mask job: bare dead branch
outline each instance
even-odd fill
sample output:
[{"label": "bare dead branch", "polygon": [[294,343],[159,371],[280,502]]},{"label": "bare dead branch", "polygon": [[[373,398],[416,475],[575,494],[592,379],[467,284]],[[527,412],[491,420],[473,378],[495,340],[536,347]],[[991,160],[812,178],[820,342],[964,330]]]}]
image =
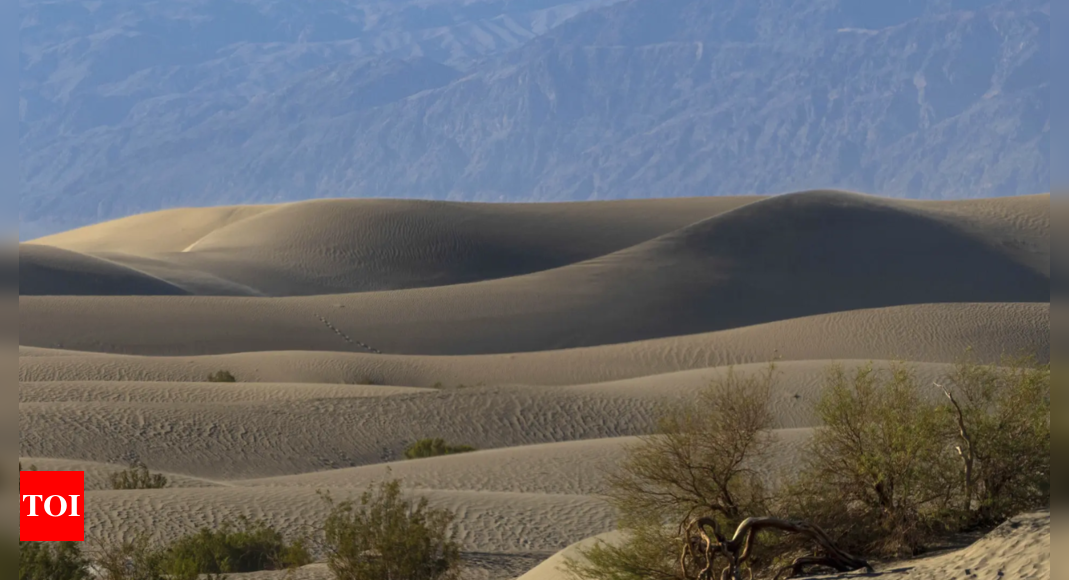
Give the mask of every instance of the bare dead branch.
[{"label": "bare dead branch", "polygon": [[959,435],[964,445],[956,447],[957,452],[963,461],[965,474],[965,496],[963,500],[965,512],[971,511],[974,498],[976,494],[975,469],[976,457],[976,448],[972,437],[966,424],[965,413],[951,391],[938,383],[934,385],[941,389],[950,401],[956,413],[956,417],[959,430]]},{"label": "bare dead branch", "polygon": [[[804,537],[816,546],[818,554],[800,558],[777,574],[777,579],[794,577],[813,567],[824,567],[840,572],[851,572],[863,569],[871,573],[872,569],[869,563],[853,556],[840,548],[820,527],[808,523],[765,517],[747,519],[737,529],[732,539],[728,540],[723,536],[719,523],[714,518],[699,518],[688,528],[690,535],[687,544],[698,548],[702,555],[703,566],[696,579],[701,580],[714,580],[710,575],[716,554],[724,556],[729,564],[722,572],[720,580],[742,580],[742,566],[752,557],[757,535],[764,531],[776,531]],[[686,550],[680,564],[684,577],[689,577]],[[713,530],[714,537],[710,537],[707,530]]]}]

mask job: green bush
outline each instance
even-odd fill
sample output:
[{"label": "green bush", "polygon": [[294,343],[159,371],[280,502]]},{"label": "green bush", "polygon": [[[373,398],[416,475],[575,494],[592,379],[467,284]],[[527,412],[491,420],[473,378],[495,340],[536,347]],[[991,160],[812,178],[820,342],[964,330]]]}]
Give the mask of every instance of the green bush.
[{"label": "green bush", "polygon": [[162,568],[172,574],[180,574],[187,571],[193,571],[199,574],[239,573],[291,569],[310,564],[311,557],[303,541],[288,542],[279,531],[263,522],[240,519],[237,523],[225,522],[217,530],[203,529],[197,533],[177,540],[164,550],[162,558]]},{"label": "green bush", "polygon": [[211,374],[207,378],[208,382],[217,383],[236,383],[237,381],[236,377],[231,372],[224,370],[220,370]]},{"label": "green bush", "polygon": [[90,576],[88,567],[89,563],[83,555],[78,543],[68,542],[52,544],[33,542],[20,542],[19,549],[19,580],[89,580]]},{"label": "green bush", "polygon": [[[624,541],[615,545],[599,544],[565,565],[573,576],[587,580],[696,580],[704,557],[684,548],[693,537],[695,517],[709,517],[729,536],[741,518],[765,516],[814,524],[824,529],[838,548],[850,553],[876,557],[914,556],[959,530],[992,528],[1014,514],[1050,506],[1050,367],[1025,358],[989,366],[967,361],[935,385],[922,384],[905,364],[878,371],[870,365],[851,372],[832,366],[816,410],[822,422],[808,445],[800,449],[801,468],[776,479],[777,466],[770,460],[772,418],[769,408],[774,372],[743,379],[732,373],[686,405],[669,410],[662,419],[659,432],[629,449],[619,471],[611,476],[609,498],[617,509]],[[755,574],[788,564],[794,557],[812,553],[792,534],[778,539],[762,533],[747,564]],[[685,577],[680,562],[689,562]]]},{"label": "green bush", "polygon": [[235,523],[224,522],[217,530],[204,529],[194,534],[180,538],[168,545],[155,544],[144,537],[110,546],[101,551],[93,563],[105,580],[208,580],[225,578],[224,574],[293,569],[311,563],[311,557],[303,541],[287,542],[280,532],[265,523],[242,519]]},{"label": "green bush", "polygon": [[791,491],[797,513],[836,532],[848,548],[883,556],[914,555],[948,533],[970,528],[992,527],[1021,512],[1050,506],[1050,368],[1031,359],[1007,359],[997,367],[965,361],[948,377],[930,386],[921,386],[909,369],[900,366],[884,374],[867,367],[848,377],[841,369],[833,369],[818,409],[824,424],[816,433],[808,454],[808,464]]},{"label": "green bush", "polygon": [[323,496],[331,509],[324,527],[324,541],[329,569],[337,580],[379,580],[393,578],[407,580],[457,580],[460,575],[460,553],[458,544],[453,540],[451,530],[455,515],[448,511],[430,508],[425,498],[415,502],[403,499],[399,482],[393,481],[368,489],[357,502],[336,503],[328,496]]},{"label": "green bush", "polygon": [[164,573],[164,557],[162,551],[154,547],[147,537],[141,536],[133,540],[119,543],[105,547],[94,559],[93,565],[102,580],[197,580],[197,575],[191,571],[178,575],[169,576]]},{"label": "green bush", "polygon": [[456,454],[471,452],[477,450],[473,447],[464,445],[449,445],[443,439],[437,438],[429,439],[422,439],[409,446],[405,451],[405,457],[410,460],[415,459],[435,457]]},{"label": "green bush", "polygon": [[949,412],[957,422],[952,430],[960,461],[963,492],[961,504],[969,525],[993,526],[1024,511],[1050,505],[1050,392],[1051,386],[1050,365],[1038,365],[1033,358],[1006,359],[997,368],[968,362],[961,364],[943,387],[950,402]]},{"label": "green bush", "polygon": [[751,515],[767,515],[771,509],[768,484],[761,469],[774,441],[772,434],[771,392],[778,376],[773,364],[763,373],[743,374],[731,370],[704,390],[694,400],[665,410],[656,434],[629,448],[620,469],[609,477],[609,500],[617,510],[624,541],[620,545],[599,544],[581,554],[583,558],[565,563],[572,575],[590,580],[675,580],[679,578],[680,556],[684,541],[681,532],[694,514],[710,515],[732,530]]},{"label": "green bush", "polygon": [[933,538],[954,528],[951,515],[958,474],[946,435],[948,416],[933,396],[926,396],[910,368],[898,365],[885,372],[868,365],[849,375],[842,367],[832,367],[817,410],[823,426],[816,431],[806,457],[806,465],[790,493],[796,515],[820,525],[841,539],[847,550],[886,556],[911,556],[924,549]]},{"label": "green bush", "polygon": [[109,475],[109,481],[111,489],[116,490],[139,490],[162,489],[168,486],[168,479],[164,475],[151,473],[145,465],[139,463],[135,463],[129,468],[120,472],[113,473]]}]

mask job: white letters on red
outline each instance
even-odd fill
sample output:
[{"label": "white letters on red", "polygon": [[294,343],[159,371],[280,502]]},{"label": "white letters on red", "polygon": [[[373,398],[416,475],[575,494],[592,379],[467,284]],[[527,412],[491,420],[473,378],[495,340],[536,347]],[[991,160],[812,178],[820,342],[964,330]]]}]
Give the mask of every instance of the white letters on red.
[{"label": "white letters on red", "polygon": [[[37,512],[38,502],[42,502],[46,514],[50,517],[60,517],[66,515],[70,517],[80,517],[79,511],[79,503],[77,495],[67,496],[48,496],[47,499],[42,495],[25,495],[21,497],[23,502],[29,500],[30,506],[28,517],[40,517]],[[53,501],[58,501],[61,507],[58,513],[53,513]],[[71,513],[67,514],[68,505],[67,498],[70,497],[70,503]]]},{"label": "white letters on red", "polygon": [[23,501],[30,500],[30,513],[27,515],[30,517],[39,517],[36,511],[37,505],[37,501],[42,500],[44,496],[40,495],[25,495],[22,499]]}]

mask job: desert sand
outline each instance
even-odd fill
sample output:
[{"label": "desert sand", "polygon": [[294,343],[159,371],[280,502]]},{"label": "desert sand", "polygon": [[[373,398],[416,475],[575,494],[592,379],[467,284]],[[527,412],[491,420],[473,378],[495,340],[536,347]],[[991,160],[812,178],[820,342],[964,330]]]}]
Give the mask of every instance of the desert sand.
[{"label": "desert sand", "polygon": [[[650,434],[662,406],[684,400],[729,370],[756,373],[778,360],[774,405],[780,465],[788,469],[817,422],[812,409],[828,365],[910,365],[925,384],[945,374],[970,350],[982,361],[1025,352],[1050,360],[1050,195],[960,202],[906,202],[844,192],[820,191],[782,196],[519,205],[353,200],[329,200],[274,206],[186,209],[136,216],[19,245],[19,442],[23,465],[87,471],[89,536],[96,542],[148,532],[165,539],[240,515],[263,518],[293,531],[309,530],[326,510],[317,492],[350,498],[378,480],[401,477],[407,490],[456,511],[471,579],[565,580],[558,566],[568,547],[593,537],[611,538],[615,516],[601,498],[604,475],[639,437]],[[922,580],[980,578],[1049,578],[1049,514],[1033,514],[999,530],[972,548],[881,569],[881,578]],[[108,491],[107,475],[136,460],[171,478],[171,488],[151,491]],[[478,447],[475,453],[414,461],[401,461],[406,445],[427,436]],[[234,373],[238,383],[205,383],[219,369]],[[328,578],[322,564],[303,569],[297,578]],[[272,579],[280,576],[263,572],[235,578]]]}]

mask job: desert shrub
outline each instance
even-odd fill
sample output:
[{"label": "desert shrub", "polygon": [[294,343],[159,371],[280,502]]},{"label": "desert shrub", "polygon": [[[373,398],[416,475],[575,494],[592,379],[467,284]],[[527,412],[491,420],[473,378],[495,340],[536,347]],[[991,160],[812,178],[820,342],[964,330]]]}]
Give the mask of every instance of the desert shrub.
[{"label": "desert shrub", "polygon": [[19,547],[19,580],[90,580],[89,564],[77,543],[71,542],[56,543],[20,542]]},{"label": "desert shrub", "polygon": [[168,485],[168,481],[167,477],[161,474],[155,474],[150,472],[147,467],[140,463],[135,463],[127,469],[119,472],[109,474],[109,483],[112,490],[139,490],[162,489]]},{"label": "desert shrub", "polygon": [[443,439],[437,438],[426,438],[418,441],[409,446],[405,451],[405,457],[410,460],[415,459],[435,457],[456,454],[471,452],[477,450],[473,447],[464,445],[451,445],[446,443]]},{"label": "desert shrub", "polygon": [[[966,361],[937,385],[921,386],[907,367],[899,366],[882,373],[866,367],[849,376],[841,369],[833,369],[818,410],[825,426],[817,430],[808,457],[807,467],[793,488],[796,512],[834,530],[849,547],[887,556],[916,554],[945,533],[972,527],[990,527],[1024,511],[1050,506],[1050,367],[1026,358],[1006,360],[997,367]],[[946,393],[941,405],[934,396]]]},{"label": "desert shrub", "polygon": [[93,561],[93,567],[101,580],[197,580],[197,575],[191,571],[182,574],[167,576],[164,570],[164,555],[161,549],[155,548],[147,537],[141,536],[132,540],[110,545],[99,550]]},{"label": "desert shrub", "polygon": [[[694,566],[683,575],[679,565],[689,558],[701,565],[691,543],[699,539],[695,516],[713,515],[713,535],[728,531],[748,516],[772,516],[814,524],[827,531],[834,550],[871,556],[908,556],[922,551],[934,541],[966,527],[990,526],[1020,512],[1050,506],[1050,367],[1024,358],[993,367],[967,362],[937,385],[921,385],[910,367],[900,364],[881,371],[870,365],[849,372],[838,366],[829,368],[822,396],[815,410],[823,422],[801,454],[801,469],[786,475],[775,488],[768,452],[773,440],[769,400],[775,372],[743,378],[730,372],[689,404],[669,410],[661,420],[659,432],[629,449],[618,471],[609,476],[609,499],[617,509],[624,540],[616,545],[598,544],[565,565],[574,577],[590,580],[670,580],[699,577]],[[777,539],[768,533],[756,537],[759,550],[750,565],[756,571],[789,563],[793,557],[812,553],[793,532]]]},{"label": "desert shrub", "polygon": [[849,373],[841,367],[831,367],[817,411],[824,425],[816,430],[806,457],[806,465],[790,494],[797,514],[833,532],[848,549],[888,556],[913,555],[923,549],[932,538],[953,528],[952,504],[957,488],[957,472],[946,436],[947,414],[933,396],[925,396],[911,369],[900,364],[881,372],[870,365]]},{"label": "desert shrub", "polygon": [[762,373],[741,374],[731,370],[700,393],[694,401],[668,409],[660,420],[658,432],[629,448],[619,470],[608,477],[610,503],[616,508],[625,540],[619,546],[601,543],[582,553],[583,558],[565,563],[572,576],[592,580],[666,580],[679,578],[680,555],[683,545],[683,528],[694,515],[711,515],[731,530],[749,516],[768,514],[772,508],[766,466],[773,440],[773,418],[770,408],[771,393],[777,376],[774,365]]},{"label": "desert shrub", "polygon": [[329,569],[337,580],[379,580],[393,578],[408,580],[457,580],[460,574],[460,548],[452,538],[453,514],[447,510],[431,509],[424,498],[414,502],[403,498],[399,482],[393,481],[368,489],[357,502],[335,503],[328,495],[324,497],[331,509],[324,527],[324,541]]},{"label": "desert shrub", "polygon": [[237,382],[237,378],[229,371],[218,371],[207,376],[207,382]]},{"label": "desert shrub", "polygon": [[970,525],[988,526],[997,524],[1024,511],[1050,506],[1050,366],[1037,364],[1033,358],[1006,359],[997,367],[965,362],[941,385],[950,401],[950,413],[956,421],[953,431],[961,467],[962,490],[961,507]]},{"label": "desert shrub", "polygon": [[226,370],[220,370],[211,374],[207,378],[208,382],[217,383],[236,383],[237,381],[236,377],[230,372]]},{"label": "desert shrub", "polygon": [[305,543],[300,540],[288,542],[279,531],[264,522],[242,519],[235,523],[225,522],[216,530],[205,528],[194,534],[177,540],[163,551],[161,567],[170,574],[180,575],[184,573],[209,574],[256,572],[260,571],[293,569],[311,563],[311,557]]}]

